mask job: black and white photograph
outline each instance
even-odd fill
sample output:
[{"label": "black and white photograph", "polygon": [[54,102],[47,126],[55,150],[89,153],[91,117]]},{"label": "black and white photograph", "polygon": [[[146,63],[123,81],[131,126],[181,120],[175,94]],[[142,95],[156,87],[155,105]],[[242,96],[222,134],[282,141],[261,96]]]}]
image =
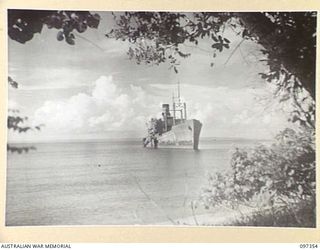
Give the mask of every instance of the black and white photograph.
[{"label": "black and white photograph", "polygon": [[44,9],[7,9],[8,77],[6,196],[5,201],[5,225],[9,227],[26,226],[160,226],[189,227],[271,227],[316,228],[316,177],[315,136],[317,11],[256,12],[117,11]]}]

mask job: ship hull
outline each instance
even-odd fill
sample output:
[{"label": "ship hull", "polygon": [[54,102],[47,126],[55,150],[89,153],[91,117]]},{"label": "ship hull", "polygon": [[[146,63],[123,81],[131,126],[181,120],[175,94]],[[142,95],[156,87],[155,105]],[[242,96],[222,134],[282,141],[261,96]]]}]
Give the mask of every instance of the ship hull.
[{"label": "ship hull", "polygon": [[173,126],[171,130],[162,134],[157,136],[158,142],[159,147],[163,146],[186,147],[190,147],[196,150],[199,148],[199,139],[202,126],[202,125],[199,120],[193,119],[189,119],[191,120],[187,120],[180,124]]}]

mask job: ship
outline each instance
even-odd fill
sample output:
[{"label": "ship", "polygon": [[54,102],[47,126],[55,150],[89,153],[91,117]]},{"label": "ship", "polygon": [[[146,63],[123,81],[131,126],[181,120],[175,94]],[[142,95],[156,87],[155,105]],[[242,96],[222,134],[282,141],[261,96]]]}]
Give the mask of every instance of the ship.
[{"label": "ship", "polygon": [[153,117],[147,124],[147,136],[143,138],[143,146],[151,148],[166,147],[177,147],[192,148],[195,150],[199,150],[199,143],[200,135],[202,124],[199,120],[195,119],[188,119],[187,114],[187,107],[186,102],[182,102],[180,95],[180,84],[178,83],[178,96],[172,96],[172,109],[169,104],[162,104],[162,117],[158,119]]}]

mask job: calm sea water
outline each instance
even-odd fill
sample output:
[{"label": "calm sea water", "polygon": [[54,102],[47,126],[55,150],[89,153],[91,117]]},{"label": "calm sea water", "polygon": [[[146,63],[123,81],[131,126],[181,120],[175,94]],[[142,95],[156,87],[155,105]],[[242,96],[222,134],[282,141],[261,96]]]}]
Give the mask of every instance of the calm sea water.
[{"label": "calm sea water", "polygon": [[6,225],[12,226],[33,225],[131,225],[170,224],[170,220],[176,221],[180,218],[191,216],[192,212],[190,206],[191,201],[197,198],[201,192],[201,188],[206,185],[207,174],[214,171],[222,171],[230,168],[230,160],[231,150],[235,147],[249,147],[258,142],[246,140],[212,139],[201,141],[200,150],[196,151],[189,149],[147,149],[142,147],[140,141],[115,141],[52,143],[39,143],[33,144],[37,149],[24,154],[8,153],[6,211]]}]

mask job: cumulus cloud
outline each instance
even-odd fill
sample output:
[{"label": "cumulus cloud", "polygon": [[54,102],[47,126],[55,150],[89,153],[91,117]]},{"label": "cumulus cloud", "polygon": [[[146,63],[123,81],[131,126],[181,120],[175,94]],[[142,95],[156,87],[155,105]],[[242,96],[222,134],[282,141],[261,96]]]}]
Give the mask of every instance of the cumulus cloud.
[{"label": "cumulus cloud", "polygon": [[53,130],[57,130],[63,132],[73,131],[84,132],[96,131],[131,130],[141,129],[141,127],[151,114],[159,110],[159,102],[150,96],[146,95],[145,91],[139,86],[130,85],[126,88],[121,88],[116,84],[111,76],[102,76],[94,82],[89,93],[79,93],[63,101],[46,101],[43,106],[37,109],[34,114],[34,124],[42,123],[46,124],[46,129]]},{"label": "cumulus cloud", "polygon": [[[113,131],[136,131],[145,132],[145,123],[152,117],[161,117],[161,103],[171,102],[170,94],[173,86],[161,85],[163,91],[168,93],[167,98],[155,95],[140,86],[131,84],[126,86],[116,83],[111,76],[102,76],[89,86],[89,91],[76,94],[64,100],[48,100],[34,112],[34,124],[46,124],[45,130],[53,134],[76,134],[101,133]],[[181,84],[182,94],[187,103],[188,117],[198,119],[203,123],[203,129],[202,136],[208,136],[247,137],[271,137],[286,125],[286,118],[281,114],[277,113],[263,112],[265,107],[257,102],[255,98],[259,91],[247,89],[231,89],[227,87],[208,87],[186,84]],[[150,84],[148,88],[158,88],[158,85]],[[266,92],[262,89],[261,94]]]}]

